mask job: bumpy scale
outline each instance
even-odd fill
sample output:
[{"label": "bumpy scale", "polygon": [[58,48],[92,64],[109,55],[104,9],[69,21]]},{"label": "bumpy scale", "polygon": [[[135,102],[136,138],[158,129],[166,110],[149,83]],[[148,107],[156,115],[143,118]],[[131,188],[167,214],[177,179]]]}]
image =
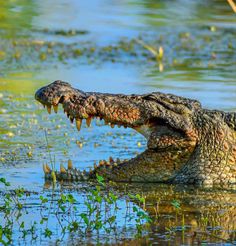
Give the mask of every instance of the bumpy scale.
[{"label": "bumpy scale", "polygon": [[[67,168],[61,167],[60,171],[56,172],[57,179],[74,181],[81,180],[86,180],[95,178],[97,174],[101,175],[107,179],[119,182],[165,182],[180,183],[203,184],[211,185],[218,184],[228,184],[236,182],[236,114],[220,111],[203,109],[198,101],[185,98],[169,94],[157,92],[141,95],[105,94],[107,93],[84,92],[74,88],[68,83],[60,81],[55,81],[47,86],[43,87],[36,92],[35,98],[45,106],[50,114],[52,106],[56,114],[58,110],[58,104],[62,104],[64,110],[71,122],[75,122],[77,129],[81,131],[82,120],[85,119],[88,126],[91,124],[91,120],[95,117],[99,117],[112,127],[116,125],[132,128],[144,135],[147,140],[147,149],[136,157],[132,159],[123,161],[118,160],[100,161],[99,165],[89,172],[82,172],[73,168],[71,164]],[[44,166],[45,178],[51,180],[51,171],[48,166]]]}]

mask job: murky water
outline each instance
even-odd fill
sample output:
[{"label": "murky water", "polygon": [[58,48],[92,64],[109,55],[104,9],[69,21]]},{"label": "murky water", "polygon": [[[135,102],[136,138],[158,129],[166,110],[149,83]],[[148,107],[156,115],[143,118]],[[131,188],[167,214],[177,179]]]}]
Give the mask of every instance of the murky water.
[{"label": "murky water", "polygon": [[[43,163],[50,162],[45,135],[47,131],[51,154],[55,158],[57,167],[71,158],[76,167],[83,169],[92,167],[94,162],[100,159],[108,159],[111,155],[116,158],[129,158],[144,150],[146,143],[144,137],[129,129],[111,129],[99,121],[93,121],[91,129],[84,126],[79,134],[62,113],[49,115],[34,101],[34,92],[41,86],[58,79],[68,81],[74,86],[86,91],[94,91],[120,93],[142,93],[154,91],[168,92],[200,100],[204,107],[235,111],[236,79],[236,18],[226,1],[189,1],[185,0],[167,1],[107,1],[103,0],[87,1],[46,1],[0,1],[0,177],[4,177],[15,187],[21,186],[31,191],[36,191],[46,196],[51,195],[51,189],[45,189],[42,168]],[[154,217],[158,217],[158,223],[152,225],[143,238],[134,240],[135,232],[134,222],[130,223],[129,228],[117,239],[120,243],[139,244],[188,244],[200,242],[224,243],[228,240],[235,241],[236,219],[236,197],[235,190],[197,190],[192,188],[156,185],[148,186],[128,186],[129,192],[145,194],[147,201],[147,209]],[[37,220],[40,216],[40,202],[37,195],[32,195],[27,201],[30,213],[24,217],[29,225],[32,217]],[[158,49],[161,45],[164,49],[164,59],[162,63],[157,63],[150,53],[136,42],[138,38]],[[121,195],[118,202],[121,210],[117,227],[122,227],[125,216],[125,198],[123,191],[117,188]],[[46,245],[58,238],[54,217],[49,224],[55,232],[52,239],[40,241]],[[28,239],[22,243],[18,238],[19,234],[16,229],[14,245],[28,244],[33,243]],[[80,242],[81,238],[67,234],[68,244]],[[76,191],[72,189],[72,193],[79,199],[86,194],[81,191]],[[182,209],[177,211],[171,203],[178,199]],[[85,206],[81,202],[79,207],[82,212]],[[93,238],[85,242],[96,243]],[[102,242],[106,241],[103,234]],[[40,242],[34,241],[35,245]]]}]

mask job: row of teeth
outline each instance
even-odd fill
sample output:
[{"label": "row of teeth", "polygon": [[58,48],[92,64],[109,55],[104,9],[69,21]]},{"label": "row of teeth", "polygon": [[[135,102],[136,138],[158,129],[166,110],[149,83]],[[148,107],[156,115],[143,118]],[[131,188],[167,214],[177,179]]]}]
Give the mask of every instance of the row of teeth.
[{"label": "row of teeth", "polygon": [[[110,156],[108,161],[104,160],[100,160],[97,166],[96,161],[94,164],[94,169],[98,168],[99,167],[105,166],[109,167],[116,166],[122,163],[120,159],[118,158],[115,160],[111,157]],[[72,161],[70,160],[68,160],[68,164],[67,169],[63,166],[63,164],[60,165],[60,173],[67,173],[69,171],[75,171],[78,169],[74,168],[73,169]],[[52,170],[51,169],[48,165],[49,164],[43,164],[43,169],[45,174],[47,174],[51,173]],[[123,162],[129,161],[128,160],[128,159],[124,159]],[[91,169],[90,171],[92,171]],[[86,172],[85,170],[84,172]]]},{"label": "row of teeth", "polygon": [[[73,180],[77,181],[82,180],[87,180],[91,174],[93,174],[95,169],[100,168],[111,168],[116,166],[120,164],[121,162],[122,161],[118,158],[117,157],[116,162],[111,156],[108,161],[104,160],[100,160],[98,165],[97,166],[95,162],[94,165],[94,170],[90,169],[90,171],[81,171],[75,168],[73,168],[72,161],[70,160],[68,160],[68,165],[67,170],[63,165],[62,163],[60,166],[60,171],[55,171],[55,173],[56,177],[60,180]],[[43,170],[45,174],[45,178],[51,180],[52,178],[52,171],[48,164],[43,164]],[[127,161],[127,159],[123,160],[126,161]]]},{"label": "row of teeth", "polygon": [[97,166],[96,161],[94,164],[94,169],[95,169],[102,166],[107,166],[109,167],[116,166],[122,163],[123,162],[129,161],[127,160],[129,159],[125,159],[122,161],[118,158],[115,160],[111,157],[110,156],[108,161],[104,160],[100,160]]},{"label": "row of teeth", "polygon": [[[71,168],[66,170],[66,169],[61,163],[60,167],[60,171],[54,171],[55,173],[56,179],[61,180],[65,180],[78,181],[87,180],[89,177],[90,172],[82,171],[79,170],[75,168]],[[50,168],[46,163],[45,165],[44,163],[43,168],[45,175],[45,179],[47,180],[51,180],[53,179],[52,174],[52,172]]]},{"label": "row of teeth", "polygon": [[[75,119],[76,127],[79,132],[81,130],[82,122],[83,119],[76,119],[67,112],[66,111],[64,108],[64,113],[67,114],[68,120],[69,118],[71,122],[73,125],[74,119]],[[105,125],[108,125],[112,128],[114,128],[116,124],[117,125],[119,129],[122,125],[125,129],[126,128],[128,127],[125,125],[123,125],[112,123],[109,122],[104,119]],[[103,118],[101,117],[95,116],[93,117],[88,117],[86,120],[86,124],[89,128],[91,125],[91,123],[93,118],[97,118],[101,120],[103,120]],[[58,111],[58,105],[53,105],[54,112],[57,113]],[[52,107],[48,105],[46,107],[49,114],[51,114],[51,109]],[[44,107],[46,106],[44,105],[43,105]]]}]

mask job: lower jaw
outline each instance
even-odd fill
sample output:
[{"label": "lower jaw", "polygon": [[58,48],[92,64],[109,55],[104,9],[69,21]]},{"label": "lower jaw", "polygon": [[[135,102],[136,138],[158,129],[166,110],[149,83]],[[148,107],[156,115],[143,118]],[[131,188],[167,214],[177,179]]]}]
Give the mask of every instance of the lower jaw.
[{"label": "lower jaw", "polygon": [[[97,175],[102,176],[106,180],[110,180],[116,182],[127,182],[150,183],[163,183],[169,182],[170,178],[173,177],[173,168],[169,167],[163,163],[162,158],[167,154],[156,152],[148,149],[143,152],[137,156],[131,159],[122,161],[118,159],[114,160],[111,156],[108,160],[101,160],[98,165],[95,164],[93,169],[89,171],[81,171],[69,165],[67,169],[63,166],[60,167],[60,171],[54,171],[54,176],[55,174],[57,180],[62,181],[71,182],[92,180],[96,180]],[[49,170],[44,167],[45,176],[45,180],[53,180],[53,171]]]}]

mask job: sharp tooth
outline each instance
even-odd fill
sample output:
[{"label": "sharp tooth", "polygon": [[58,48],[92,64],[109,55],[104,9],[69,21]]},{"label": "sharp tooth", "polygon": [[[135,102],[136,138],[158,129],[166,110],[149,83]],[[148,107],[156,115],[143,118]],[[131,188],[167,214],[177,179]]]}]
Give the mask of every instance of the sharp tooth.
[{"label": "sharp tooth", "polygon": [[86,123],[88,127],[90,127],[92,119],[92,117],[90,117],[86,119]]},{"label": "sharp tooth", "polygon": [[51,104],[49,107],[47,104],[47,110],[50,115],[51,113]]},{"label": "sharp tooth", "polygon": [[60,173],[66,173],[66,170],[64,166],[62,165],[64,164],[60,164]]},{"label": "sharp tooth", "polygon": [[58,111],[58,105],[53,105],[54,112],[57,113]]},{"label": "sharp tooth", "polygon": [[80,131],[82,123],[82,119],[76,119],[76,126],[78,131]]},{"label": "sharp tooth", "polygon": [[44,104],[42,104],[45,109],[46,105]]},{"label": "sharp tooth", "polygon": [[72,161],[69,159],[68,162],[68,170],[71,170],[73,167]]},{"label": "sharp tooth", "polygon": [[110,127],[111,125],[111,128],[113,128],[115,127],[115,124],[111,123]]},{"label": "sharp tooth", "polygon": [[70,121],[73,125],[74,117],[73,116],[70,116]]},{"label": "sharp tooth", "polygon": [[46,164],[43,164],[43,170],[45,174],[49,174],[51,171],[50,167]]},{"label": "sharp tooth", "polygon": [[70,114],[67,112],[66,111],[67,117],[68,118],[70,118]]},{"label": "sharp tooth", "polygon": [[49,189],[51,186],[51,182],[46,181],[44,184],[44,189]]},{"label": "sharp tooth", "polygon": [[103,166],[104,165],[104,161],[103,160],[99,160],[99,166]]},{"label": "sharp tooth", "polygon": [[51,172],[51,168],[47,165],[49,164],[45,164],[46,167],[49,172]]},{"label": "sharp tooth", "polygon": [[120,126],[122,125],[118,125],[118,128],[122,127]]}]

